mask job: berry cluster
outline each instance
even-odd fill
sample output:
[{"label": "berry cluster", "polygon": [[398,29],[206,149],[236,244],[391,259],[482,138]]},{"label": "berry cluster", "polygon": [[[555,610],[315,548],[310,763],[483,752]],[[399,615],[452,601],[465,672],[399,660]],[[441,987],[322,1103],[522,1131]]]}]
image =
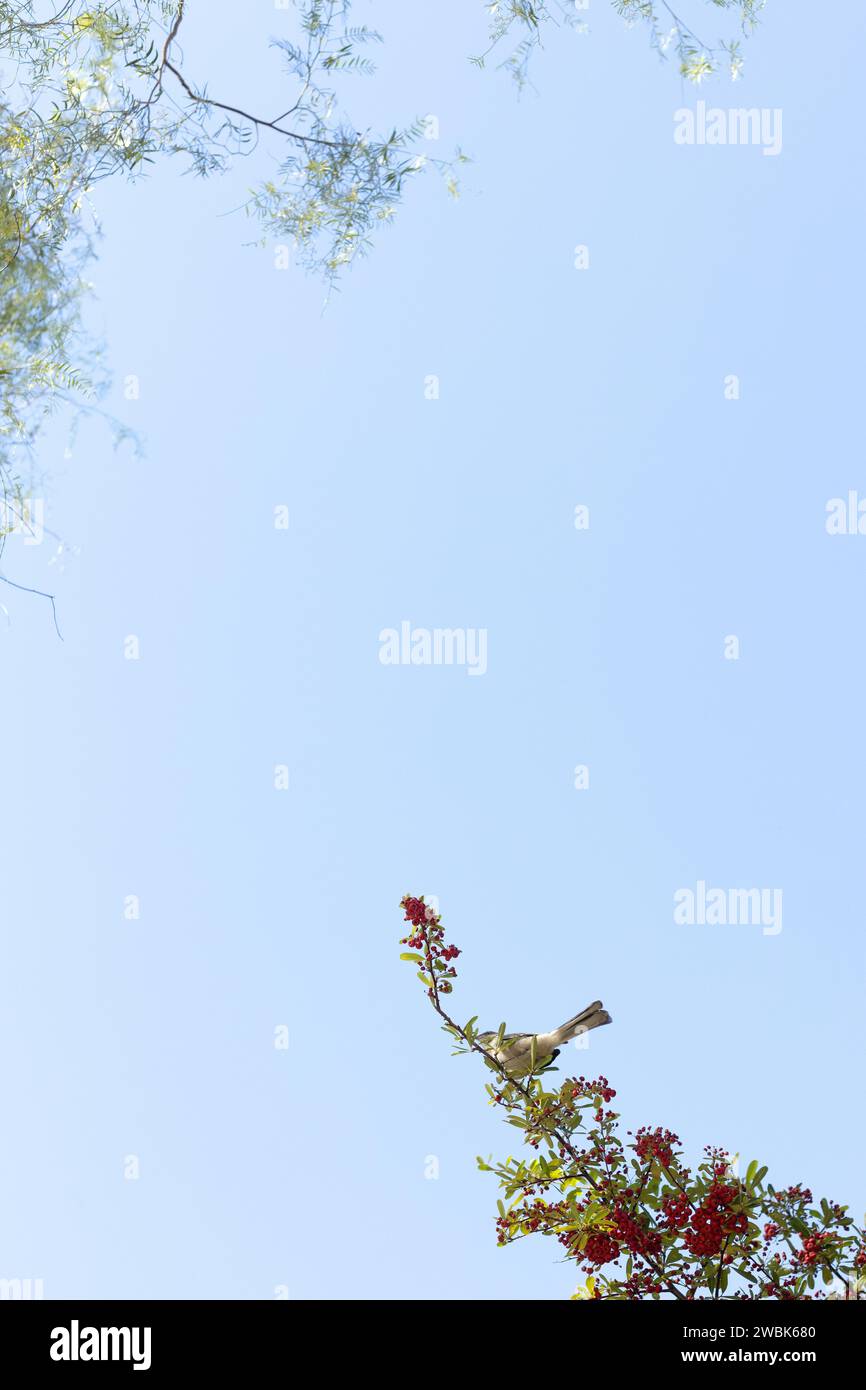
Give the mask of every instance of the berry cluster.
[{"label": "berry cluster", "polygon": [[620,1251],[619,1245],[611,1236],[603,1232],[593,1232],[587,1239],[581,1255],[592,1265],[599,1266],[614,1261],[619,1257]]},{"label": "berry cluster", "polygon": [[[422,895],[419,899],[406,894],[399,904],[404,912],[404,918],[413,928],[413,932],[401,939],[401,943],[423,953],[422,961],[426,971],[423,982],[427,984],[429,997],[434,999],[437,992],[450,993],[453,987],[451,981],[458,973],[450,963],[462,953],[454,944],[446,944],[440,916],[433,908],[425,903]],[[418,960],[418,956],[409,958]]]},{"label": "berry cluster", "polygon": [[739,1194],[739,1186],[721,1181],[725,1169],[721,1166],[715,1170],[715,1177],[706,1196],[692,1216],[685,1237],[685,1244],[690,1253],[697,1258],[715,1257],[721,1250],[723,1244],[731,1236],[745,1233],[748,1229],[748,1219],[744,1212],[736,1213],[731,1211],[731,1206]]},{"label": "berry cluster", "polygon": [[649,1229],[622,1206],[616,1205],[613,1215],[615,1236],[634,1255],[654,1257],[660,1251],[662,1243],[661,1235],[656,1231]]},{"label": "berry cluster", "polygon": [[426,905],[423,896],[417,899],[406,894],[400,904],[405,913],[404,920],[409,922],[416,927],[421,927],[434,920],[436,916],[434,909]]},{"label": "berry cluster", "polygon": [[830,1232],[811,1234],[805,1239],[801,1250],[797,1252],[795,1258],[805,1267],[813,1267],[818,1261],[821,1255],[823,1246],[833,1238]]},{"label": "berry cluster", "polygon": [[635,1151],[640,1159],[656,1159],[667,1169],[672,1163],[674,1146],[680,1144],[679,1137],[670,1131],[659,1127],[651,1130],[644,1125],[635,1134]]},{"label": "berry cluster", "polygon": [[[623,1281],[622,1286],[623,1295],[626,1299],[639,1301],[648,1296],[658,1296],[662,1291],[662,1286],[658,1281],[658,1277],[652,1270],[645,1270],[635,1269],[630,1277]],[[596,1290],[595,1297],[601,1297],[601,1290]]]},{"label": "berry cluster", "polygon": [[678,1194],[664,1200],[662,1206],[665,1223],[668,1229],[675,1231],[682,1230],[689,1222],[692,1211],[691,1203],[685,1194]]},{"label": "berry cluster", "polygon": [[813,1199],[813,1195],[811,1189],[803,1187],[799,1185],[792,1186],[778,1194],[780,1200],[796,1204],[808,1205],[812,1203]]},{"label": "berry cluster", "polygon": [[593,1080],[587,1080],[583,1075],[576,1079],[570,1079],[562,1088],[563,1099],[567,1098],[565,1093],[570,1092],[570,1099],[575,1100],[583,1098],[592,1100],[597,1104],[602,1100],[607,1103],[615,1097],[616,1092],[610,1085],[606,1077],[601,1076]]}]

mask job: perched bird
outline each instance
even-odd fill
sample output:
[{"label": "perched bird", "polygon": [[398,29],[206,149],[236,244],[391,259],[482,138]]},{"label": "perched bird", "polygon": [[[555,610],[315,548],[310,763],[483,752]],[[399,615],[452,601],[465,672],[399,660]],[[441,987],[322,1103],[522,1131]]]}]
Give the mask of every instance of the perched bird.
[{"label": "perched bird", "polygon": [[550,1032],[535,1034],[519,1033],[504,1034],[500,1041],[499,1033],[485,1032],[477,1035],[476,1041],[490,1053],[511,1076],[517,1077],[541,1070],[550,1065],[559,1054],[560,1045],[567,1042],[579,1034],[611,1022],[611,1017],[603,1007],[601,1001],[595,1001],[558,1028]]}]

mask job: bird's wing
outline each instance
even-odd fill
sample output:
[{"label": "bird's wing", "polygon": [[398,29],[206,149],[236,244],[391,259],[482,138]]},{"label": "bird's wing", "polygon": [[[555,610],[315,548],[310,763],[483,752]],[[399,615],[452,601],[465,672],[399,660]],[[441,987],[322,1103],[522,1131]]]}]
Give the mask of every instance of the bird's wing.
[{"label": "bird's wing", "polygon": [[509,1053],[513,1056],[520,1056],[531,1051],[533,1037],[536,1041],[536,1053],[539,1058],[548,1055],[554,1045],[554,1036],[549,1033],[532,1034],[528,1033],[521,1033],[507,1036],[503,1041],[508,1047]]}]

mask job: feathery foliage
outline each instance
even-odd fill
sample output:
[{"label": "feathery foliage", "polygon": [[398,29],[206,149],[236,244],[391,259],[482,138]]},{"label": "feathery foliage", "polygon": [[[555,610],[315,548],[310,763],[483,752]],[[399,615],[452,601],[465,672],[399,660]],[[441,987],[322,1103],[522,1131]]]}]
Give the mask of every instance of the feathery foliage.
[{"label": "feathery foliage", "polygon": [[[456,197],[461,153],[446,161],[416,153],[426,122],[416,119],[382,132],[359,128],[342,113],[337,85],[376,72],[372,55],[383,40],[374,29],[350,23],[351,0],[292,0],[291,36],[277,37],[272,46],[283,66],[288,91],[281,112],[248,111],[235,104],[232,93],[214,94],[183,51],[184,24],[195,0],[0,0],[0,494],[0,548],[24,485],[39,427],[59,401],[93,409],[106,382],[98,348],[82,331],[82,306],[99,233],[89,194],[99,181],[120,175],[135,179],[160,156],[177,156],[200,177],[220,173],[265,146],[271,175],[252,185],[247,210],[261,225],[262,235],[289,243],[301,264],[332,282],[370,247],[377,230],[392,219],[409,181],[427,167],[437,170]],[[550,26],[581,25],[582,3],[499,0],[486,4],[490,28],[489,53],[516,40],[501,65],[523,83],[529,60]],[[682,72],[696,83],[727,62],[734,77],[742,64],[737,39],[706,47],[665,2],[611,0],[627,23],[644,22],[658,51],[677,50]],[[735,20],[738,32],[749,33],[765,0],[701,0]]]}]

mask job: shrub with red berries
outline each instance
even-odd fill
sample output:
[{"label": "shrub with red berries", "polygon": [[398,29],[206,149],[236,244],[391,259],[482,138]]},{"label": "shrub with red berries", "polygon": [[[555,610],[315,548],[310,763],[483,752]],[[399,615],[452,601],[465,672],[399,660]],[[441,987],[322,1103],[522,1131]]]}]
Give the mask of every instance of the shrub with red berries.
[{"label": "shrub with red berries", "polygon": [[400,903],[410,930],[400,943],[408,948],[400,957],[417,965],[419,979],[459,1052],[479,1054],[497,1077],[486,1088],[489,1098],[522,1135],[529,1155],[498,1163],[477,1159],[480,1168],[497,1176],[502,1194],[496,1228],[500,1246],[532,1234],[552,1235],[586,1279],[573,1297],[599,1299],[866,1299],[866,1235],[842,1205],[814,1201],[811,1189],[798,1185],[778,1190],[766,1182],[767,1170],[754,1160],[742,1174],[727,1150],[709,1146],[696,1166],[686,1166],[679,1136],[666,1128],[645,1126],[621,1136],[618,1113],[609,1107],[616,1094],[606,1078],[567,1078],[557,1087],[554,1069],[542,1062],[538,1071],[518,1079],[508,1075],[485,1034],[479,1036],[474,1017],[461,1027],[445,1010],[441,997],[452,993],[458,947],[446,944],[440,915],[421,898],[406,896]]}]

